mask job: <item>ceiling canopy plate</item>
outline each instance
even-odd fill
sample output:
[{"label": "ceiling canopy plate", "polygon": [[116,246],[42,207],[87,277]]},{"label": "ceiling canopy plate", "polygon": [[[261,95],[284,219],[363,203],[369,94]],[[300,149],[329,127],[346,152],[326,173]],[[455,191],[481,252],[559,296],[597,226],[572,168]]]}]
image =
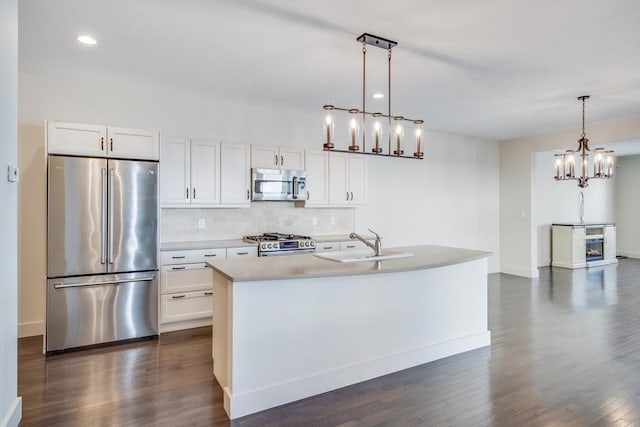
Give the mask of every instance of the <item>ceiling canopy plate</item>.
[{"label": "ceiling canopy plate", "polygon": [[359,42],[363,43],[388,50],[392,49],[394,47],[398,44],[397,42],[367,33],[363,33],[363,34],[359,36],[356,40]]}]

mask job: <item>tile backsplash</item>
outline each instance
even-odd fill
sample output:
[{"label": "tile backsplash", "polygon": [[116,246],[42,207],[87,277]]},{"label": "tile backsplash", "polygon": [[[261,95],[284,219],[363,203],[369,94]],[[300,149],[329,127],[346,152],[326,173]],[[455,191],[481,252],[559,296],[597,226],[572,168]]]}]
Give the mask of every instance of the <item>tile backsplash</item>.
[{"label": "tile backsplash", "polygon": [[310,235],[347,234],[354,230],[355,215],[354,208],[295,208],[292,203],[282,202],[261,202],[252,204],[250,208],[170,209],[166,208],[161,210],[161,241],[166,242],[237,239],[247,235],[253,235],[268,232],[294,233]]}]

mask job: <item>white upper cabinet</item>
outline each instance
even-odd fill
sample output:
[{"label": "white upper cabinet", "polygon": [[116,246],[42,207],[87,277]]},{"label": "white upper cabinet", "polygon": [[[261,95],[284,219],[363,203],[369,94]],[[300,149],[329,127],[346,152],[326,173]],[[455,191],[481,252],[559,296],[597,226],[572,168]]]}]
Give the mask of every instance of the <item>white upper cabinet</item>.
[{"label": "white upper cabinet", "polygon": [[319,150],[305,150],[305,162],[306,180],[307,198],[305,203],[305,207],[322,206],[329,206],[329,160],[327,151]]},{"label": "white upper cabinet", "polygon": [[109,157],[117,158],[138,159],[159,160],[159,140],[157,131],[109,127],[105,126],[54,121],[48,121],[46,125],[47,131],[47,149],[50,154],[62,154]]},{"label": "white upper cabinet", "polygon": [[161,145],[160,178],[160,188],[161,206],[190,205],[190,142],[188,138],[163,138]]},{"label": "white upper cabinet", "polygon": [[212,140],[181,138],[163,138],[161,146],[161,156],[160,169],[161,173],[160,182],[161,203],[163,207],[170,207],[197,206],[201,207],[218,205],[220,201],[220,143]]},{"label": "white upper cabinet", "polygon": [[250,205],[250,149],[248,145],[224,143],[221,143],[220,155],[221,159],[221,204],[231,206],[246,207]]},{"label": "white upper cabinet", "polygon": [[107,134],[108,142],[107,153],[108,157],[138,159],[159,160],[159,137],[158,132],[143,130],[121,128],[107,127]]},{"label": "white upper cabinet", "polygon": [[199,139],[191,139],[191,205],[215,205],[220,203],[220,185],[221,181],[220,170],[220,143],[215,141]]},{"label": "white upper cabinet", "polygon": [[329,201],[331,206],[350,206],[367,204],[367,158],[363,155],[334,152],[329,152]]},{"label": "white upper cabinet", "polygon": [[295,148],[257,145],[251,144],[251,168],[257,168],[280,169],[289,170],[304,170],[304,150]]}]

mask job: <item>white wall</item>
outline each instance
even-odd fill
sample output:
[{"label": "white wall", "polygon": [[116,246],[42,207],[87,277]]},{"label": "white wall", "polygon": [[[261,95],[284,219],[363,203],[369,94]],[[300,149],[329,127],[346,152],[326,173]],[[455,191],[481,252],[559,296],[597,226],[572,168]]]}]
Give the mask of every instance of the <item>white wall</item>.
[{"label": "white wall", "polygon": [[[107,124],[126,127],[158,129],[167,134],[200,137],[215,137],[231,142],[252,143],[320,148],[322,141],[322,100],[318,100],[318,111],[307,112],[276,106],[244,105],[231,100],[205,98],[200,95],[165,87],[149,86],[146,82],[119,80],[104,76],[87,76],[84,80],[20,73],[20,161],[25,173],[24,182],[29,182],[29,190],[21,193],[20,216],[20,335],[41,334],[44,311],[45,243],[45,181],[43,135],[43,121],[48,119]],[[498,143],[471,138],[425,132],[425,160],[371,158],[369,165],[369,206],[355,209],[355,229],[363,233],[369,227],[380,232],[387,246],[407,244],[432,243],[490,250],[496,254],[490,260],[489,271],[499,271],[498,258]],[[180,219],[173,215],[169,218],[163,216],[163,227],[178,227]],[[304,215],[320,215],[322,210],[315,209]],[[193,214],[187,225],[191,228],[198,214]],[[207,232],[202,234],[203,240],[216,237]]]},{"label": "white wall", "polygon": [[18,81],[18,0],[0,1],[0,95],[0,159],[0,202],[2,206],[0,213],[0,234],[2,241],[0,248],[0,271],[2,271],[2,294],[0,304],[0,426],[17,426],[21,418],[21,399],[17,395],[17,308],[18,304],[17,289],[17,230],[18,188],[17,184],[8,182],[6,177],[7,165],[17,165],[17,107],[18,97],[17,93]]},{"label": "white wall", "polygon": [[[579,208],[579,193],[582,192],[584,196],[584,222],[616,222],[614,192],[615,184],[611,181],[594,179],[588,182],[589,186],[581,190],[575,181],[556,182],[554,178],[555,153],[551,151],[532,153],[533,162],[532,172],[533,176],[532,197],[532,219],[534,230],[534,247],[537,247],[537,266],[551,266],[551,223],[580,223]],[[616,180],[615,175],[612,181]]]},{"label": "white wall", "polygon": [[617,233],[617,253],[623,255],[634,258],[640,258],[640,199],[638,196],[638,187],[640,184],[640,156],[631,156],[618,158],[618,165],[615,189]]},{"label": "white wall", "polygon": [[[576,128],[552,133],[533,136],[500,142],[500,250],[501,258],[500,263],[502,271],[529,277],[537,277],[538,255],[538,229],[536,221],[532,216],[532,204],[539,204],[533,189],[536,184],[534,176],[535,157],[534,153],[559,149],[575,148],[580,129]],[[586,130],[592,146],[609,145],[615,148],[615,144],[608,144],[617,141],[627,141],[640,137],[640,116],[590,125]],[[568,183],[556,183],[560,186]],[[563,191],[559,186],[558,191]]]}]

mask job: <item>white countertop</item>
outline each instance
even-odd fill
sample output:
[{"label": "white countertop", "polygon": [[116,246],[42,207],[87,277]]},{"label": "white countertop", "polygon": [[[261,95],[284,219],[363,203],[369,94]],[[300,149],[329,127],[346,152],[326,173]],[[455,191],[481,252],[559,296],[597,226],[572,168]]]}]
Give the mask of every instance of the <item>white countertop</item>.
[{"label": "white countertop", "polygon": [[[241,247],[256,246],[256,243],[250,243],[246,242],[241,239],[231,239],[227,240],[211,240],[193,241],[171,242],[162,242],[160,250],[162,251],[204,249],[212,249],[234,247]],[[335,235],[329,235],[311,236],[318,242],[348,241],[351,240],[347,234],[337,234]],[[362,235],[367,239],[373,240],[374,236],[366,235]]]},{"label": "white countertop", "polygon": [[221,260],[208,263],[213,269],[234,282],[290,279],[306,277],[328,277],[399,272],[428,269],[458,264],[490,256],[491,252],[431,245],[401,247],[392,249],[413,253],[415,256],[377,261],[366,261],[350,263],[343,263],[319,258],[311,254],[307,254],[273,257],[265,257],[237,260]]},{"label": "white countertop", "polygon": [[229,248],[234,247],[245,247],[256,246],[256,243],[248,243],[240,239],[234,239],[230,240],[211,240],[195,241],[173,242],[161,242],[161,251],[184,250],[207,249]]}]

